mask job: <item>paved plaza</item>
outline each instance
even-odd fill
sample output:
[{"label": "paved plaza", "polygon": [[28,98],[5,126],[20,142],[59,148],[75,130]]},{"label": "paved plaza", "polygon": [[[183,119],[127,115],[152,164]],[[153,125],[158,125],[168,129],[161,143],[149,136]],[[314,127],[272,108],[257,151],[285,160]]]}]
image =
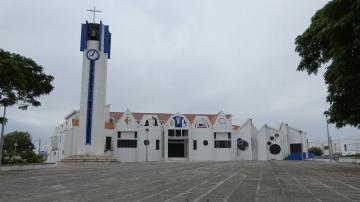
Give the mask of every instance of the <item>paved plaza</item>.
[{"label": "paved plaza", "polygon": [[238,161],[236,162],[162,162],[140,163],[90,164],[69,164],[50,169],[23,171],[0,172],[0,201],[123,201],[254,201],[360,201],[360,165],[319,162],[297,161]]}]

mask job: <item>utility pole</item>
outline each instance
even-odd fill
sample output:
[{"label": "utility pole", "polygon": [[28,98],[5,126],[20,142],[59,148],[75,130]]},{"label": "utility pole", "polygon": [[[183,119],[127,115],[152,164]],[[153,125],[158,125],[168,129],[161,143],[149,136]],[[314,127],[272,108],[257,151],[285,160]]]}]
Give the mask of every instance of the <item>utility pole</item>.
[{"label": "utility pole", "polygon": [[41,148],[41,139],[39,139],[39,144],[38,153],[40,156]]},{"label": "utility pole", "polygon": [[3,144],[4,146],[4,132],[6,117],[6,106],[4,103],[4,110],[2,120],[1,134],[0,141],[0,168],[2,164]]},{"label": "utility pole", "polygon": [[149,134],[149,128],[144,129],[146,130],[146,138],[145,142],[146,150],[146,162],[148,162],[148,150],[149,142],[148,138]]},{"label": "utility pole", "polygon": [[329,162],[332,162],[332,146],[329,133],[329,126],[328,121],[329,123],[328,118],[329,112],[327,111],[325,111],[324,114],[326,118],[327,130],[328,144],[329,158]]},{"label": "utility pole", "polygon": [[333,143],[331,135],[330,138],[330,149],[329,147],[330,150],[332,159],[334,159],[333,156]]},{"label": "utility pole", "polygon": [[301,148],[301,160],[304,160],[303,154],[304,152],[303,140],[302,135],[302,131],[299,131],[300,136]]}]

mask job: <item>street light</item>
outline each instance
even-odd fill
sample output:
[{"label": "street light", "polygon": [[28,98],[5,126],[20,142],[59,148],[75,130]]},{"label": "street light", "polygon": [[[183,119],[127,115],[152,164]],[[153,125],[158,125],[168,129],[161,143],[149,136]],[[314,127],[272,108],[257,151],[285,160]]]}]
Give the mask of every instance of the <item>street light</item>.
[{"label": "street light", "polygon": [[329,158],[329,162],[332,162],[332,147],[330,139],[329,130],[329,122],[328,117],[330,113],[327,111],[325,111],[324,114],[326,119],[327,129],[328,144]]},{"label": "street light", "polygon": [[15,150],[15,157],[16,155],[16,148],[18,145],[15,141],[14,145],[15,149],[14,152]]},{"label": "street light", "polygon": [[148,138],[149,132],[149,128],[147,128],[145,129],[146,133],[146,141],[145,139],[144,143],[146,147],[146,163],[148,160],[148,148],[149,142]]},{"label": "street light", "polygon": [[301,149],[301,160],[304,160],[303,154],[304,152],[303,143],[302,132],[300,129],[299,133],[300,135]]}]

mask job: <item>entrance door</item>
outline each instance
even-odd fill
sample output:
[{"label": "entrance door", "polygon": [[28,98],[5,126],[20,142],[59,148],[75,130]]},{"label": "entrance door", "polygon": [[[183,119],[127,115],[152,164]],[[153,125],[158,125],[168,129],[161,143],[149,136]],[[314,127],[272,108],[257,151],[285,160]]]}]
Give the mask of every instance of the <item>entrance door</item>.
[{"label": "entrance door", "polygon": [[185,157],[185,143],[184,139],[179,139],[173,140],[169,139],[168,142],[168,157]]},{"label": "entrance door", "polygon": [[113,145],[111,143],[113,142],[111,140],[113,139],[110,137],[106,137],[105,151],[111,151],[112,149],[111,145]]},{"label": "entrance door", "polygon": [[290,153],[301,153],[302,151],[302,145],[300,144],[290,144]]}]

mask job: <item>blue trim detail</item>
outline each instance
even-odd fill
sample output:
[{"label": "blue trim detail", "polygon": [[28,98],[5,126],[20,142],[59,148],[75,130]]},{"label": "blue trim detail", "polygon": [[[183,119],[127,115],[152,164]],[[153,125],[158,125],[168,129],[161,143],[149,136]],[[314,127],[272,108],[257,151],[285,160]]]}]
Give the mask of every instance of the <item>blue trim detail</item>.
[{"label": "blue trim detail", "polygon": [[110,26],[106,25],[104,27],[104,53],[108,53],[108,58],[110,58],[111,41],[111,33],[109,31],[109,27]]},{"label": "blue trim detail", "polygon": [[91,139],[92,125],[92,121],[93,103],[93,98],[94,84],[95,66],[95,61],[93,60],[90,61],[89,75],[88,94],[87,106],[86,125],[86,145],[91,145]]},{"label": "blue trim detail", "polygon": [[81,40],[80,47],[80,51],[85,51],[83,50],[87,48],[87,22],[86,24],[82,24],[81,29]]},{"label": "blue trim detail", "polygon": [[292,153],[285,159],[290,160],[301,160],[306,159],[306,152],[294,152]]},{"label": "blue trim detail", "polygon": [[110,59],[111,47],[111,33],[109,33],[109,43],[108,47],[109,45],[108,50],[108,59]]},{"label": "blue trim detail", "polygon": [[98,41],[99,39],[98,48],[100,52],[101,50],[102,38],[102,34],[103,26],[102,21],[100,21],[99,32],[99,37]]}]

